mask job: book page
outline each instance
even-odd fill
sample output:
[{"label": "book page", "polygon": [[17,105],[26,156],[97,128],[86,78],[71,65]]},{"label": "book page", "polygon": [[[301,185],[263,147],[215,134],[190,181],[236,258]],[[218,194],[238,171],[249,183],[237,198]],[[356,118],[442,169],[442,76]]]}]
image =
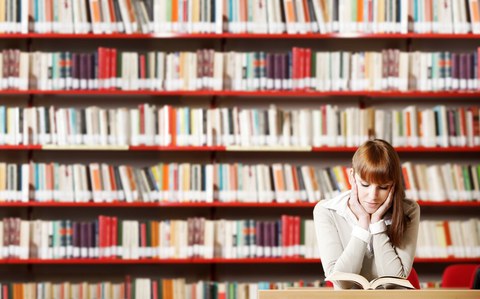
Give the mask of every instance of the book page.
[{"label": "book page", "polygon": [[382,286],[382,287],[387,289],[398,288],[405,288],[414,289],[413,285],[405,278],[393,276],[382,276],[384,277],[379,277],[371,281],[370,284],[372,289],[376,289]]},{"label": "book page", "polygon": [[349,281],[355,283],[359,286],[364,289],[369,289],[370,287],[370,283],[367,279],[360,275],[352,273],[336,272],[327,277],[326,280],[332,282],[337,281]]}]

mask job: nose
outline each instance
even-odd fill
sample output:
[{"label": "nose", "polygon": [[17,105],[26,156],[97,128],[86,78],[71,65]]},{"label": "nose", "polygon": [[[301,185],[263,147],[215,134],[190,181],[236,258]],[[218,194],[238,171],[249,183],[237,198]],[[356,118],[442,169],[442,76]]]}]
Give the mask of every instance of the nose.
[{"label": "nose", "polygon": [[376,186],[370,186],[368,192],[368,199],[373,202],[374,200],[375,202],[378,194],[378,190]]}]

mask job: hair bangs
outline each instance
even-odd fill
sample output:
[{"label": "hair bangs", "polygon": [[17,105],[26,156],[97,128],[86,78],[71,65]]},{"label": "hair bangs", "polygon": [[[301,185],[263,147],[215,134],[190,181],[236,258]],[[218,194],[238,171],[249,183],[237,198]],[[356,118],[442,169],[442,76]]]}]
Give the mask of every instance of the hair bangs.
[{"label": "hair bangs", "polygon": [[392,172],[388,165],[384,165],[383,163],[372,164],[362,163],[364,165],[359,165],[358,171],[358,175],[364,180],[369,183],[377,184],[378,185],[382,185],[388,183],[390,183],[395,180],[392,176]]}]

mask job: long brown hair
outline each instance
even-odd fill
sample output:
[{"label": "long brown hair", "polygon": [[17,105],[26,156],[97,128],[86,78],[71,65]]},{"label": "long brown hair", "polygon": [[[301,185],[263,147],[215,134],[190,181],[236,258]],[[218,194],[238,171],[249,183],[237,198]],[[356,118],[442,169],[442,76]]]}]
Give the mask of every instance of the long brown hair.
[{"label": "long brown hair", "polygon": [[402,178],[402,171],[399,156],[392,146],[386,141],[379,139],[374,139],[366,142],[359,147],[352,158],[352,166],[354,170],[360,177],[368,182],[380,185],[383,184],[393,182],[394,185],[392,205],[387,213],[392,214],[392,225],[388,231],[388,235],[393,245],[397,247],[401,244],[407,224],[410,220],[404,213],[403,202],[405,198],[405,190]]}]

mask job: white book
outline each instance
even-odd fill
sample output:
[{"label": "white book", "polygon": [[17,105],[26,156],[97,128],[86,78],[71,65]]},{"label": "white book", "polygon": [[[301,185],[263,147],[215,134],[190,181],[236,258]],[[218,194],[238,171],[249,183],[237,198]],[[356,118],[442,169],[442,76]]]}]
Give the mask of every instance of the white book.
[{"label": "white book", "polygon": [[273,0],[267,0],[265,1],[267,6],[265,10],[266,11],[266,15],[267,31],[268,33],[273,34],[277,33],[276,22],[275,1]]},{"label": "white book", "polygon": [[258,5],[256,9],[258,19],[257,20],[254,26],[258,27],[257,28],[256,32],[259,33],[268,33],[267,12],[267,2],[271,2],[272,1],[264,0],[256,0],[253,2],[257,1],[256,5]]},{"label": "white book", "polygon": [[126,1],[131,1],[129,0],[118,0],[119,8],[120,8],[120,12],[123,23],[123,25],[125,29],[125,33],[130,34],[132,34],[134,31],[132,27],[132,21],[134,20],[130,20],[128,9]]},{"label": "white book", "polygon": [[283,0],[283,6],[285,9],[285,14],[286,30],[288,34],[293,34],[298,32],[296,23],[297,24],[295,16],[295,11],[294,4],[296,0]]},{"label": "white book", "polygon": [[29,221],[22,220],[20,223],[21,227],[20,228],[20,242],[18,255],[20,259],[28,259],[29,257],[29,253],[30,243],[29,245],[30,237],[30,228]]},{"label": "white book", "polygon": [[442,179],[441,171],[440,166],[436,165],[431,165],[427,167],[427,174],[429,179],[427,180],[428,186],[429,199],[433,201],[443,201],[447,199],[446,190],[445,185]]}]

